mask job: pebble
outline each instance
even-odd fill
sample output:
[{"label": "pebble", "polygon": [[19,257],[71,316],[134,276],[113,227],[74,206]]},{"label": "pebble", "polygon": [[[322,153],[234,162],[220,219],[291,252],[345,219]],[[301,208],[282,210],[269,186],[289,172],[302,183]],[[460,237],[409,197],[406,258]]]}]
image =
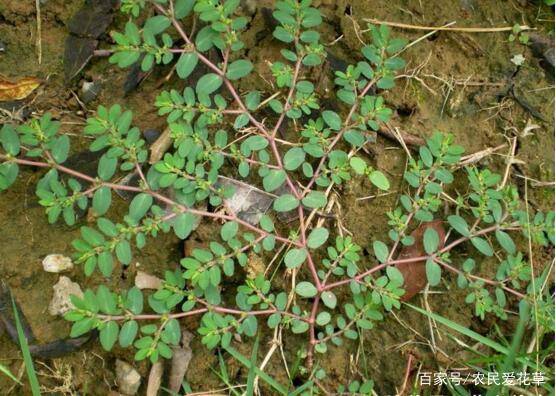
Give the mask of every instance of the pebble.
[{"label": "pebble", "polygon": [[70,295],[75,295],[81,298],[83,297],[83,293],[78,283],[72,282],[67,276],[61,276],[58,282],[53,286],[54,294],[47,311],[53,316],[62,315],[74,307],[70,299]]},{"label": "pebble", "polygon": [[157,277],[142,271],[137,271],[135,279],[135,286],[140,289],[158,289],[162,287],[163,281]]},{"label": "pebble", "polygon": [[59,273],[73,268],[73,263],[70,257],[64,256],[60,254],[50,254],[45,257],[42,262],[43,267],[44,271],[54,273]]},{"label": "pebble", "polygon": [[140,387],[141,381],[141,377],[135,368],[126,362],[118,359],[116,362],[116,382],[118,386],[120,393],[127,395],[135,395]]}]

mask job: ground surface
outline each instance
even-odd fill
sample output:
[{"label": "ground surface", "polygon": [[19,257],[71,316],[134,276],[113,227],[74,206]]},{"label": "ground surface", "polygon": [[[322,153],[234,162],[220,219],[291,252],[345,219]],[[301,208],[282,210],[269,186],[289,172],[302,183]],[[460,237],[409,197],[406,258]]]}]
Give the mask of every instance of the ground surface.
[{"label": "ground surface", "polygon": [[[508,33],[440,33],[419,42],[403,54],[409,65],[403,74],[415,76],[398,78],[396,88],[385,98],[396,111],[394,124],[412,135],[426,137],[436,130],[452,132],[469,153],[507,143],[509,138],[518,137],[517,158],[522,161],[512,173],[514,182],[524,185],[517,173],[539,181],[554,181],[554,81],[541,67],[529,48],[516,42],[508,42]],[[39,114],[50,110],[62,123],[63,132],[77,136],[83,147],[88,143],[80,137],[85,112],[94,110],[98,104],[119,103],[136,111],[135,123],[141,128],[161,129],[165,122],[152,105],[158,85],[170,68],[157,70],[130,94],[124,95],[123,84],[127,74],[102,58],[95,58],[77,78],[65,84],[62,63],[68,21],[81,5],[82,1],[48,0],[41,3],[41,39],[42,63],[38,63],[35,1],[0,0],[0,39],[6,46],[5,52],[0,52],[0,74],[12,78],[35,76],[44,80],[44,84],[30,97],[29,109]],[[58,275],[43,272],[40,260],[49,253],[71,254],[70,242],[78,233],[78,227],[49,226],[42,210],[35,202],[34,187],[41,173],[28,171],[9,191],[0,195],[0,276],[12,289],[39,340],[45,342],[68,335],[69,325],[60,318],[48,315],[47,308]],[[326,19],[322,29],[324,42],[331,43],[327,49],[338,58],[350,62],[361,46],[353,21],[365,28],[363,17],[436,27],[457,20],[457,26],[511,26],[517,23],[536,27],[541,35],[550,36],[554,16],[549,9],[528,1],[428,0],[317,1]],[[328,366],[330,381],[340,383],[348,381],[357,370],[375,380],[378,394],[393,393],[402,382],[408,354],[416,355],[424,367],[433,367],[447,355],[458,360],[458,347],[448,336],[435,340],[441,353],[433,354],[422,341],[429,336],[428,324],[416,312],[401,310],[365,336],[359,344],[332,349],[324,366]],[[119,349],[107,354],[95,342],[82,351],[61,359],[37,364],[41,383],[47,388],[70,393],[105,395],[114,387],[114,363],[116,358],[132,361],[131,352]],[[365,247],[386,228],[385,211],[396,206],[396,194],[358,201],[365,193],[363,186],[354,181],[339,194],[343,226]],[[176,239],[168,236],[148,245],[136,258],[137,264],[110,281],[112,288],[129,287],[138,267],[157,276],[180,259],[182,248]],[[464,293],[456,292],[429,295],[428,302],[432,310],[484,334],[491,332],[492,318],[483,322],[472,319],[471,310],[463,301]],[[245,36],[249,56],[262,76],[269,73],[264,61],[276,59],[278,45],[265,30],[263,14],[257,10]],[[217,355],[207,352],[196,338],[192,343],[194,356],[186,378],[195,389],[217,388],[221,382],[210,369],[217,363]],[[370,149],[376,165],[398,182],[405,167],[405,154],[397,143],[380,138]],[[0,362],[21,376],[23,364],[17,347],[10,342],[6,334],[0,335]],[[104,85],[98,99],[83,106],[76,100],[82,80],[100,79]],[[531,203],[542,209],[550,209],[554,203],[553,187],[532,187],[528,192]],[[504,93],[511,82],[515,85],[515,92],[545,119],[540,119]],[[0,394],[26,394],[28,387],[15,387],[6,377],[0,376]],[[503,173],[506,147],[482,162]],[[84,277],[80,267],[67,275],[85,287],[98,284],[102,279]],[[278,379],[285,377],[280,358],[272,359],[267,371]],[[424,32],[394,28],[393,33],[411,40],[419,38]],[[284,347],[289,358],[294,357],[298,340],[287,339]],[[195,238],[201,241],[213,231],[210,224],[199,229]],[[519,69],[510,59],[517,54],[523,54],[525,62]],[[126,204],[120,200],[110,211],[117,218]],[[118,15],[109,29],[120,29],[126,21]],[[137,366],[145,379],[148,374],[147,364]],[[524,128],[533,124],[539,127],[524,135]],[[100,47],[108,47],[107,36],[102,36]],[[270,5],[272,1],[260,1],[259,7]],[[249,344],[239,348],[248,355]],[[231,362],[231,370],[239,371],[238,365]],[[414,303],[424,304],[420,296]],[[266,88],[259,79],[260,89]]]}]

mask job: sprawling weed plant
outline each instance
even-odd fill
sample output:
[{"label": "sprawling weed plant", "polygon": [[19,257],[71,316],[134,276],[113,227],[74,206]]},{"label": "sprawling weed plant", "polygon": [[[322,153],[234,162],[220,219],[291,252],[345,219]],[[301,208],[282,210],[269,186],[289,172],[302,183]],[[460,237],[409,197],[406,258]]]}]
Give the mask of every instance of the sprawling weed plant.
[{"label": "sprawling weed plant", "polygon": [[[89,150],[102,153],[94,178],[64,165],[70,151],[70,141],[48,113],[23,125],[4,125],[1,131],[0,191],[15,182],[20,165],[48,169],[35,190],[51,224],[61,219],[70,226],[78,221],[77,213],[91,207],[97,223],[81,226],[81,238],[74,241],[76,263],[81,263],[86,276],[98,271],[109,278],[116,267],[130,265],[133,252],[161,233],[173,232],[179,239],[187,239],[201,221],[220,221],[220,234],[182,259],[178,268],[170,262],[161,288],[147,297],[137,288],[113,291],[102,285],[73,300],[75,308],[64,317],[73,323],[71,334],[74,338],[97,328],[102,346],[109,351],[116,345],[136,348],[136,360],[169,358],[180,339],[180,319],[200,315],[198,332],[207,348],[228,347],[236,338],[255,336],[261,327],[281,328],[295,334],[306,334],[305,368],[313,368],[316,354],[325,354],[330,346],[359,338],[362,330],[369,330],[389,311],[400,308],[405,281],[396,264],[425,265],[429,285],[437,287],[448,272],[457,277],[457,285],[468,290],[467,300],[480,318],[490,313],[504,319],[517,303],[532,305],[535,323],[553,330],[552,301],[544,285],[545,274],[534,274],[525,254],[519,252],[511,235],[519,232],[541,246],[554,241],[554,215],[524,210],[515,187],[502,182],[499,175],[472,165],[458,171],[463,148],[454,144],[451,135],[435,133],[409,163],[399,207],[387,214],[391,228],[385,235],[377,235],[372,247],[375,257],[365,259],[356,241],[314,221],[326,211],[330,192],[356,177],[368,180],[369,189],[389,190],[389,181],[360,150],[374,139],[374,132],[392,116],[381,93],[394,87],[394,75],[405,63],[398,55],[405,47],[404,40],[391,37],[387,28],[370,26],[370,43],[361,49],[361,61],[335,73],[337,111],[324,108],[310,76],[325,61],[326,51],[315,28],[322,22],[320,12],[306,0],[276,1],[274,38],[283,43],[282,59],[269,62],[275,93],[239,92],[237,82],[251,73],[254,65],[243,57],[244,44],[240,35],[248,20],[236,13],[240,0],[155,0],[122,0],[121,11],[131,16],[123,32],[111,33],[115,43],[110,61],[124,68],[140,62],[142,71],[173,62],[179,79],[188,79],[196,69],[206,71],[193,84],[160,92],[154,104],[167,119],[171,148],[161,159],[150,165],[148,149],[140,130],[132,125],[133,112],[116,105],[109,108],[100,105],[94,117],[88,118],[84,133],[94,139]],[[240,179],[273,195],[272,207],[254,217],[244,218],[226,204],[235,194],[234,185],[220,183],[221,177]],[[245,270],[253,253],[269,260],[278,252],[279,260],[278,278],[262,272],[248,277]],[[115,190],[134,194],[127,214],[118,221],[104,217],[110,207]],[[432,227],[424,231],[423,241],[415,241],[410,232],[416,225],[443,218],[450,230],[445,242]],[[397,258],[400,248],[422,242],[425,253],[417,257]],[[446,192],[456,172],[468,174],[463,193]],[[499,267],[494,278],[481,277],[481,264],[485,256]],[[187,33],[183,23],[194,13],[201,25],[194,37]],[[147,6],[156,12],[139,27],[134,21]],[[124,174],[134,173],[141,181],[136,185],[114,181]],[[465,259],[454,253],[466,245],[478,251]],[[309,370],[317,379],[326,375],[322,370]],[[235,291],[226,279],[234,276]],[[452,214],[445,215],[446,201]]]}]

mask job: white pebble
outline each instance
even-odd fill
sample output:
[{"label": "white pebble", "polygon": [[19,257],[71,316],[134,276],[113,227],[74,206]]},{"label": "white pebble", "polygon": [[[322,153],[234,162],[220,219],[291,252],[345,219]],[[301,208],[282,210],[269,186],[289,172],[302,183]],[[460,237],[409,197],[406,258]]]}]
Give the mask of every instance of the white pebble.
[{"label": "white pebble", "polygon": [[53,286],[54,294],[49,306],[48,310],[51,315],[64,315],[68,311],[74,308],[70,298],[71,295],[75,295],[80,298],[83,298],[83,293],[78,283],[72,282],[67,276],[61,276],[58,282]]},{"label": "white pebble", "polygon": [[73,268],[73,263],[71,258],[64,256],[60,254],[50,254],[45,257],[42,262],[43,268],[46,272],[59,273]]}]

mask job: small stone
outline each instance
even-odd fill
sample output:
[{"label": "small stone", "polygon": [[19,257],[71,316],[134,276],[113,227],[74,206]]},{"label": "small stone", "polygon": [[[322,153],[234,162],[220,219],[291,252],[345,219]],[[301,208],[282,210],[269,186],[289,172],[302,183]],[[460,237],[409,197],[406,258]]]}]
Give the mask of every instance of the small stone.
[{"label": "small stone", "polygon": [[120,392],[125,395],[135,395],[140,387],[141,381],[141,377],[135,368],[126,362],[118,359],[116,362],[116,382],[118,386]]},{"label": "small stone", "polygon": [[73,263],[71,258],[64,256],[60,254],[50,254],[45,257],[42,262],[43,267],[44,271],[54,273],[59,273],[73,268]]},{"label": "small stone", "polygon": [[140,289],[158,289],[162,287],[162,280],[155,276],[149,274],[142,271],[137,271],[137,274],[135,278],[135,286]]},{"label": "small stone", "polygon": [[74,308],[74,307],[70,299],[71,294],[81,298],[83,297],[83,293],[78,283],[72,282],[67,276],[61,276],[58,282],[53,286],[54,294],[49,306],[48,310],[51,315],[62,315]]}]

